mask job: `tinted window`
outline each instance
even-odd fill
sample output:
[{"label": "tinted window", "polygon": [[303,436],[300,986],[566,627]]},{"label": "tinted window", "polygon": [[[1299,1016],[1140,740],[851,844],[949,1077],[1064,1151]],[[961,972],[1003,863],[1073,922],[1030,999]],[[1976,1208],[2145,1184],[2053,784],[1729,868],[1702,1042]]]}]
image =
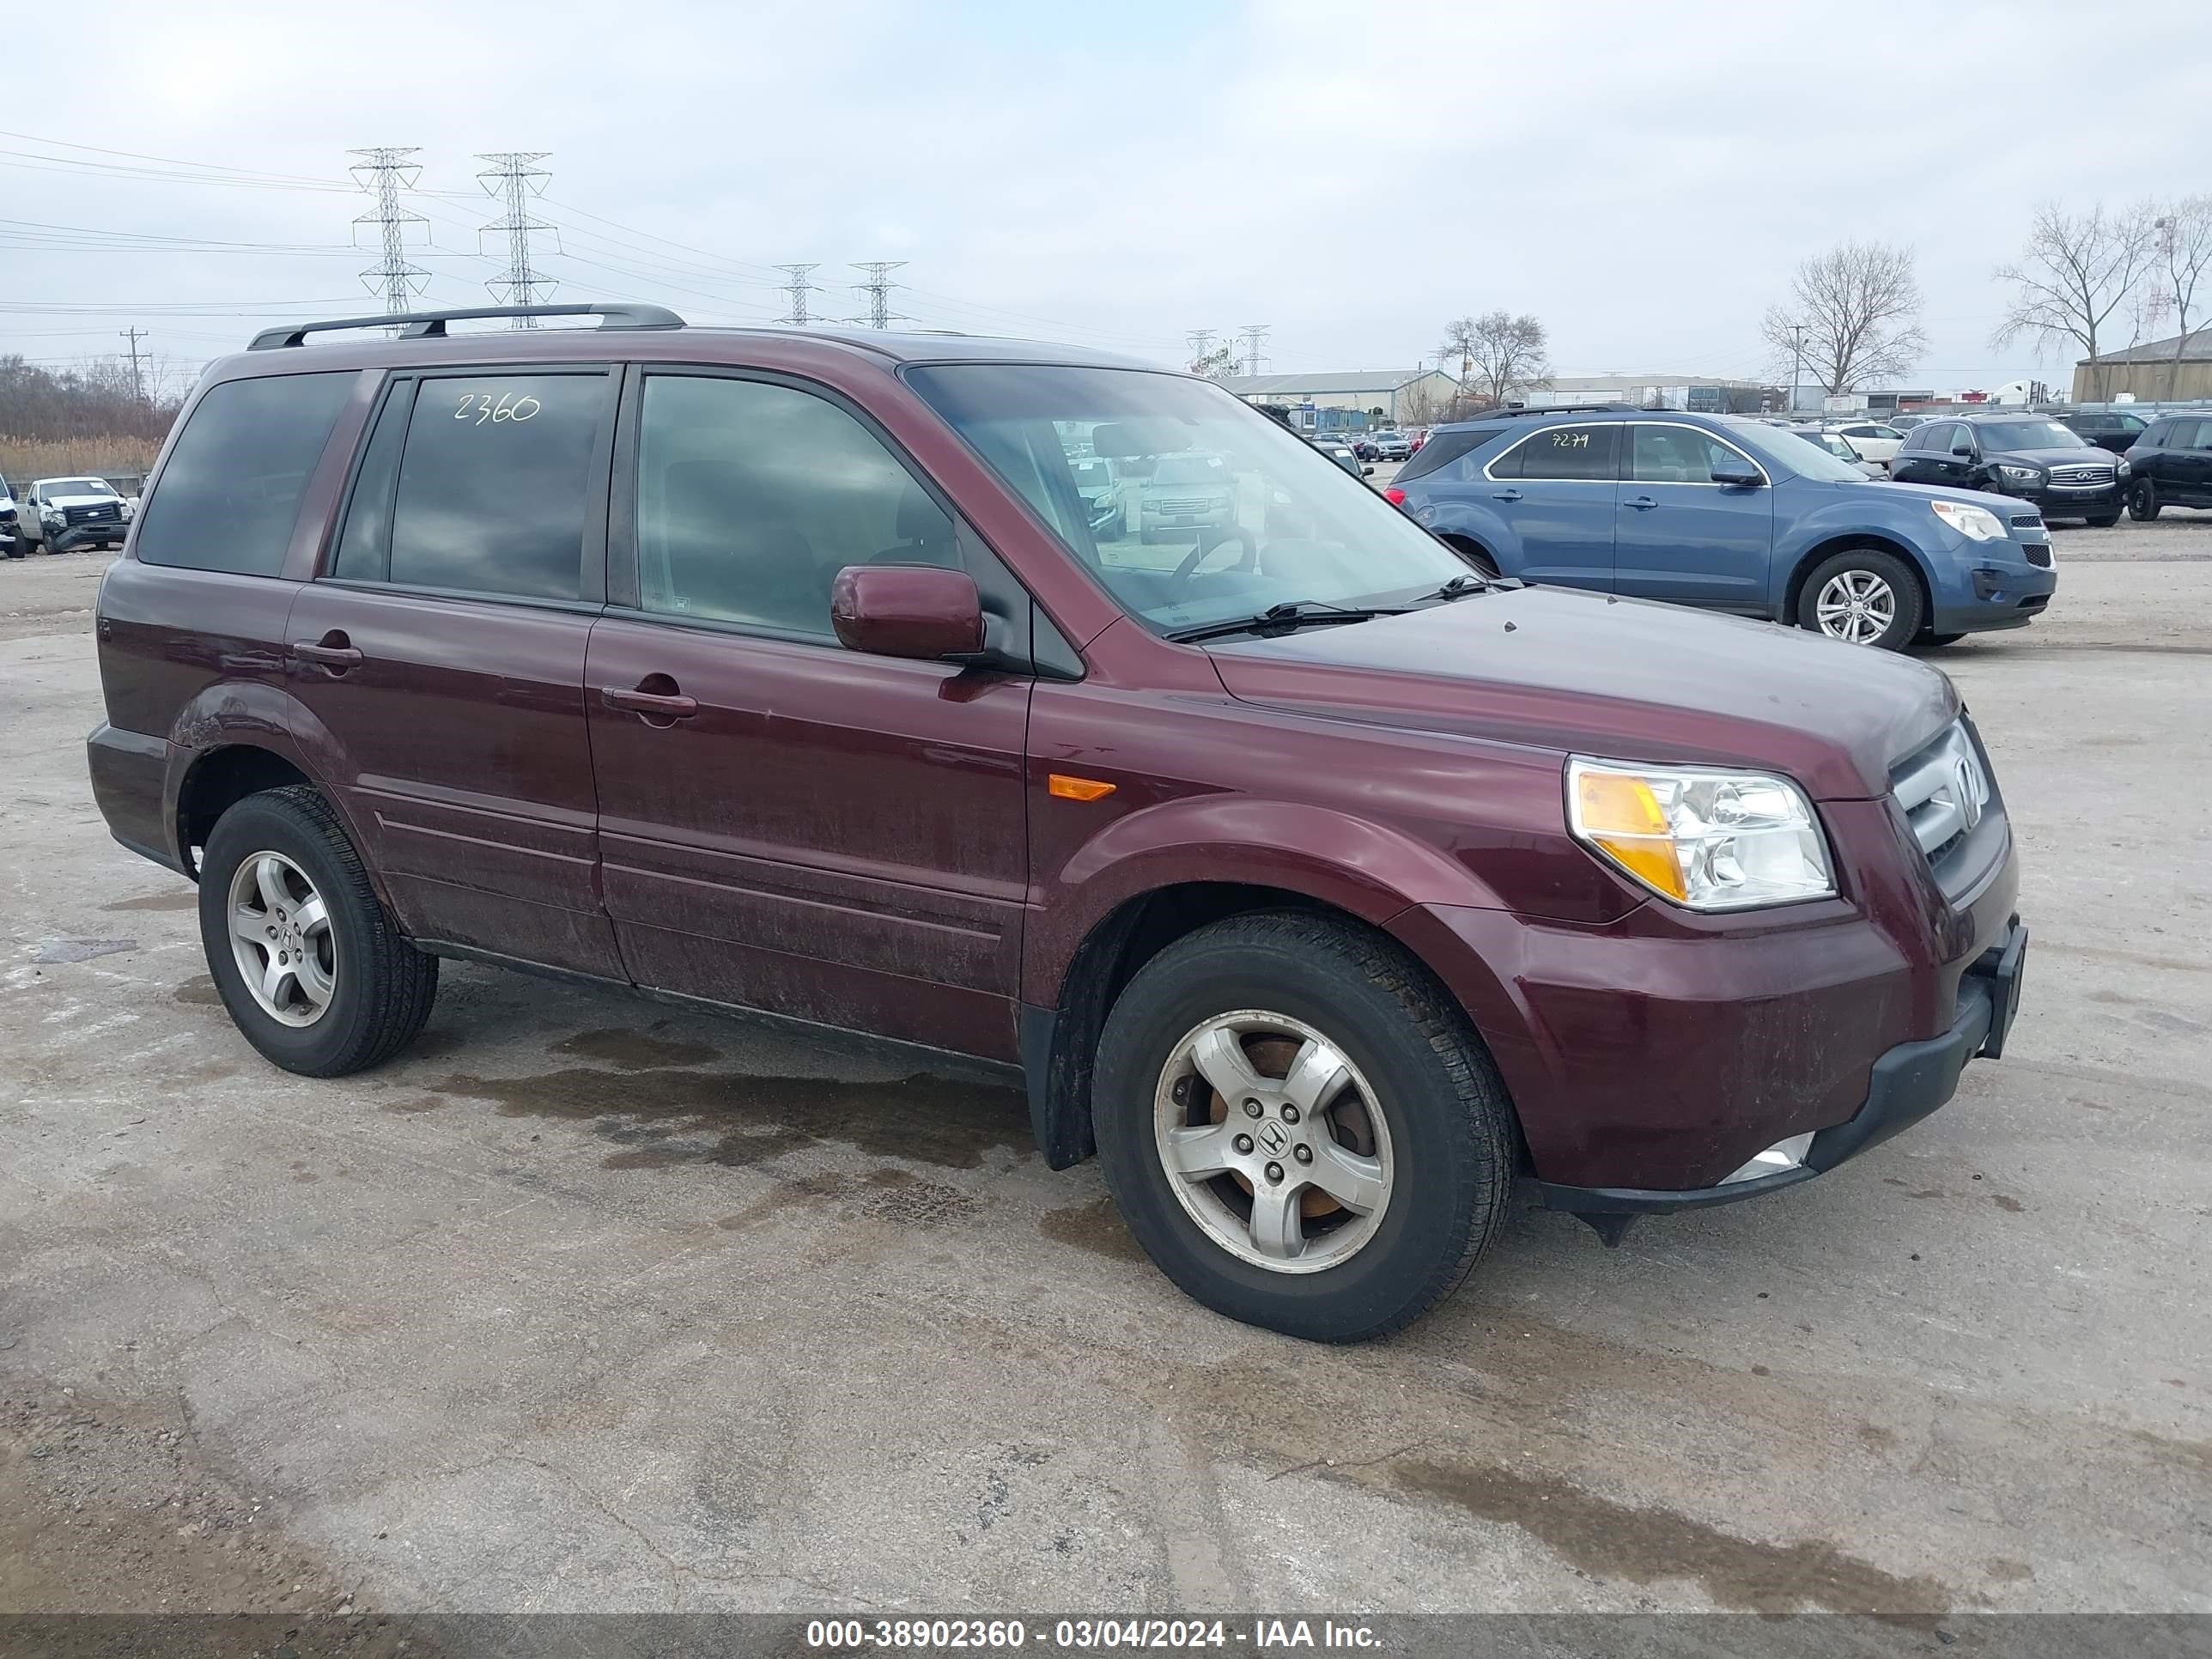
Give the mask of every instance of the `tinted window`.
[{"label": "tinted window", "polygon": [[2054,420],[2024,420],[1991,422],[1978,428],[1984,451],[2007,452],[2045,448],[2091,448],[2087,440],[2068,427]]},{"label": "tinted window", "polygon": [[1619,427],[1613,424],[1556,427],[1534,434],[1516,447],[1520,470],[1515,476],[1528,480],[1557,479],[1611,481],[1615,477],[1614,459]]},{"label": "tinted window", "polygon": [[2167,446],[2177,448],[2212,448],[2212,420],[2201,419],[2194,421],[2183,420],[2176,422]]},{"label": "tinted window", "polygon": [[1442,471],[1498,434],[1498,428],[1441,433],[1431,437],[1420,452],[1401,467],[1395,481],[1401,483]]},{"label": "tinted window", "polygon": [[155,489],[143,504],[136,556],[147,563],[266,575],[281,570],[307,480],[321,456],[340,409],[356,382],[353,372],[261,377],[218,384],[200,400],[174,445]]},{"label": "tinted window", "polygon": [[1741,463],[1743,458],[1730,447],[1699,430],[1682,427],[1641,423],[1633,427],[1630,476],[1637,482],[1711,483],[1713,465],[1723,461]]},{"label": "tinted window", "polygon": [[392,499],[401,449],[405,441],[416,389],[412,382],[401,382],[388,397],[358,470],[331,574],[343,580],[381,581],[388,579]]},{"label": "tinted window", "polygon": [[1960,423],[1950,422],[1936,426],[1930,439],[1930,447],[1942,453],[1949,453],[1960,444],[1968,441],[1968,430]]},{"label": "tinted window", "polygon": [[572,599],[579,598],[587,489],[595,441],[606,403],[606,378],[597,374],[535,374],[429,379],[420,384],[401,454],[390,532],[387,579],[395,583],[493,594]]},{"label": "tinted window", "polygon": [[649,611],[763,625],[830,637],[830,595],[837,571],[856,563],[958,565],[954,527],[947,514],[870,430],[843,409],[823,398],[779,385],[721,378],[656,375],[646,380],[640,427],[637,482],[637,545],[641,605]]}]

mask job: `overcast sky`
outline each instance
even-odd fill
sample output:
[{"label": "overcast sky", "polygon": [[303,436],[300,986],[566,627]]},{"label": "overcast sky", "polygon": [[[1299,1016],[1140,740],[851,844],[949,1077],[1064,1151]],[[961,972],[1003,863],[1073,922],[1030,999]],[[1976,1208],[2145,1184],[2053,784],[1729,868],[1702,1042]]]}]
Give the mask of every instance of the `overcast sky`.
[{"label": "overcast sky", "polygon": [[921,325],[1067,339],[1173,362],[1189,329],[1270,325],[1269,371],[1412,365],[1457,314],[1504,306],[1544,319],[1558,369],[1762,375],[1773,367],[1757,326],[1798,258],[1848,236],[1915,247],[1931,347],[1911,382],[1959,389],[2064,368],[2074,354],[1987,346],[2003,296],[1991,268],[2016,252],[2034,204],[2212,190],[2212,3],[1797,5],[1300,3],[1298,0],[893,4],[851,0],[513,6],[465,0],[343,8],[101,0],[91,14],[40,6],[9,29],[9,96],[0,113],[0,350],[55,363],[120,349],[114,331],[136,324],[153,350],[193,369],[269,320],[377,308],[359,282],[345,151],[377,143],[421,147],[426,304],[480,304],[505,248],[474,229],[496,212],[475,180],[484,150],[548,151],[541,260],[566,299],[654,298],[699,321],[767,321],[781,311],[775,263],[818,260],[817,314],[853,312],[851,260],[905,259],[897,306]]}]

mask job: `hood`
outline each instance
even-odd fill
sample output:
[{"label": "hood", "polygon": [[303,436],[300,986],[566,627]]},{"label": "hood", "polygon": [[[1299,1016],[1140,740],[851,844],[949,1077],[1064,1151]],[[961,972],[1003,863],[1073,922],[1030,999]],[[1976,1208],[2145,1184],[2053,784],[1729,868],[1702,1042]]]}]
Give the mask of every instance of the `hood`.
[{"label": "hood", "polygon": [[[1899,482],[1880,483],[1879,487],[1885,497],[1910,496],[1923,499],[1946,501],[1962,505],[1980,507],[2004,519],[2009,512],[2033,510],[2033,503],[2021,498],[1993,495],[1985,491]],[[1838,484],[1838,489],[1853,487]]]},{"label": "hood", "polygon": [[1240,700],[1328,717],[1474,737],[1597,757],[1658,763],[1722,763],[1784,771],[1819,799],[1875,798],[1887,793],[1890,765],[1923,744],[1960,710],[1947,677],[1911,659],[1826,640],[1798,630],[1567,588],[1502,589],[1366,623],[1316,627],[1269,639],[1243,636],[1207,644],[1226,690]]},{"label": "hood", "polygon": [[74,494],[64,495],[49,493],[46,505],[63,507],[78,506],[121,505],[121,497],[111,495]]}]

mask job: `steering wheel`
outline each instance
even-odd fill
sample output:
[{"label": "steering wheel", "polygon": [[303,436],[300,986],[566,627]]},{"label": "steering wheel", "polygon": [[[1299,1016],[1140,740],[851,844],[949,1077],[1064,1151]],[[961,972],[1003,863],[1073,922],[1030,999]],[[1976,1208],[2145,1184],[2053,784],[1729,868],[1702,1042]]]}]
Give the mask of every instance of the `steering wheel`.
[{"label": "steering wheel", "polygon": [[1245,569],[1252,568],[1256,560],[1258,548],[1256,538],[1251,531],[1241,526],[1230,527],[1219,540],[1196,548],[1182,561],[1172,574],[1175,580],[1187,580],[1195,574],[1199,566],[1222,546],[1233,539],[1243,544],[1243,553],[1234,568]]}]

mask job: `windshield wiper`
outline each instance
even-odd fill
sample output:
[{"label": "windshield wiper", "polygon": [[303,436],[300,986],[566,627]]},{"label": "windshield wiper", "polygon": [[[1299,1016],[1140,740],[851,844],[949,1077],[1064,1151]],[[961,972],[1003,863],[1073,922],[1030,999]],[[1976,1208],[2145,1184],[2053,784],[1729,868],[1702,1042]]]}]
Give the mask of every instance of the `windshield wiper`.
[{"label": "windshield wiper", "polygon": [[1482,579],[1469,574],[1462,574],[1451,577],[1437,589],[1424,597],[1430,600],[1452,600],[1486,588],[1490,585]]},{"label": "windshield wiper", "polygon": [[1289,631],[1308,624],[1361,623],[1379,616],[1401,614],[1398,609],[1338,606],[1315,600],[1279,602],[1253,616],[1169,631],[1164,637],[1177,642],[1193,642],[1243,633],[1273,634]]}]

